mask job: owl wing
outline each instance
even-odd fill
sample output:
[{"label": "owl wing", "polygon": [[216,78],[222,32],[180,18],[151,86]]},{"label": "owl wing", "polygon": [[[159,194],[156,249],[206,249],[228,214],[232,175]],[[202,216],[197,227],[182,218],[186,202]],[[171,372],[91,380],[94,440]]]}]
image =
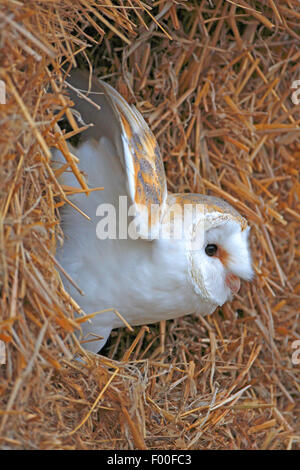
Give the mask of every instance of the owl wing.
[{"label": "owl wing", "polygon": [[[93,78],[89,86],[89,74],[75,68],[67,82],[71,85],[70,97],[75,104],[75,109],[81,116],[85,124],[94,123],[92,127],[83,132],[83,140],[93,139],[97,141],[104,136],[111,140],[115,146],[126,183],[127,194],[133,207],[131,215],[135,215],[136,232],[144,238],[152,239],[157,232],[163,214],[167,196],[167,189],[165,172],[157,141],[140,113],[134,106],[130,106],[114,88],[101,80]],[[100,110],[79,95],[76,89],[86,94],[85,90],[90,90],[87,95],[90,100],[100,106]]]}]

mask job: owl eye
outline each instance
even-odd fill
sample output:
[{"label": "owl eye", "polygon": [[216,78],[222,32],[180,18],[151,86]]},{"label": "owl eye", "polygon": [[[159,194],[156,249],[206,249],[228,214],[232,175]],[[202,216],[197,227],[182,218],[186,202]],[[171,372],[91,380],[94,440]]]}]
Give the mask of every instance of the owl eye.
[{"label": "owl eye", "polygon": [[218,249],[217,245],[213,244],[208,244],[205,248],[205,253],[209,256],[214,256],[216,253]]}]

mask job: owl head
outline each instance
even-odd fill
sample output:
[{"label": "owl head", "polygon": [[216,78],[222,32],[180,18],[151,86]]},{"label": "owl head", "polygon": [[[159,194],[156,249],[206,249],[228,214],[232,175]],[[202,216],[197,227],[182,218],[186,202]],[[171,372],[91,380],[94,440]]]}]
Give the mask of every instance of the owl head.
[{"label": "owl head", "polygon": [[[253,272],[251,254],[249,243],[249,236],[250,228],[245,220],[234,208],[224,201],[215,197],[196,194],[175,194],[168,197],[168,206],[172,212],[175,207],[184,208],[188,206],[193,208],[192,217],[186,226],[184,239],[187,259],[187,269],[189,281],[195,291],[201,298],[199,313],[211,313],[217,306],[221,306],[227,301],[232,299],[233,295],[239,291],[241,279],[249,281],[253,278]],[[188,212],[180,210],[180,217],[185,217]]]}]

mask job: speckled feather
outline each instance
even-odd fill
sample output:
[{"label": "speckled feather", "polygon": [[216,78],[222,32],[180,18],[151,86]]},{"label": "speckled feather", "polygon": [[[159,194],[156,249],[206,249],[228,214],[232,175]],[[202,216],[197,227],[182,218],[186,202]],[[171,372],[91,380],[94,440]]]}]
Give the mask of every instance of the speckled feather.
[{"label": "speckled feather", "polygon": [[[167,189],[165,172],[158,144],[152,132],[139,112],[134,106],[130,106],[114,88],[106,83],[93,77],[91,81],[91,86],[89,90],[89,76],[79,69],[72,72],[69,82],[73,87],[85,92],[90,99],[100,106],[100,111],[86,102],[82,97],[71,90],[70,95],[75,104],[75,108],[80,113],[82,120],[87,124],[92,122],[95,126],[83,134],[83,140],[94,138],[98,141],[102,134],[113,140],[117,140],[117,145],[120,158],[124,171],[128,189],[128,196],[135,205],[138,213],[140,204],[147,208],[148,220],[146,221],[147,229],[152,230],[158,225],[162,216],[162,212],[167,196]],[[162,209],[151,214],[151,207],[154,203]],[[107,129],[108,121],[112,125],[111,129]],[[107,121],[103,120],[103,115],[107,115]],[[146,239],[149,234],[143,233]]]}]

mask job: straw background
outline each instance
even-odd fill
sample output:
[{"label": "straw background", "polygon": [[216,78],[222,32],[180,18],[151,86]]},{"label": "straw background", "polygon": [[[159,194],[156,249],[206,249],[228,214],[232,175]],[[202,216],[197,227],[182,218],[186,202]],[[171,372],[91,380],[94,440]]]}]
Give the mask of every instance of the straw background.
[{"label": "straw background", "polygon": [[[300,6],[297,0],[178,1],[102,0],[0,0],[0,79],[6,84],[6,104],[0,104],[0,339],[5,343],[5,362],[0,367],[0,445],[3,449],[300,449],[300,370],[294,342],[299,339],[300,287],[300,179],[300,106],[291,84],[300,78]],[[256,277],[253,283],[244,283],[236,299],[205,319],[189,316],[157,325],[137,327],[132,334],[124,329],[114,331],[102,357],[88,354],[80,347],[74,333],[81,325],[73,314],[77,307],[62,287],[55,258],[56,246],[63,242],[58,209],[76,189],[59,186],[59,171],[52,167],[50,148],[55,145],[64,152],[66,163],[78,177],[78,189],[85,189],[79,163],[68,151],[66,142],[80,132],[71,114],[61,66],[70,67],[77,64],[90,69],[116,87],[127,100],[137,106],[159,141],[167,173],[169,190],[175,192],[190,191],[217,195],[227,200],[247,218],[252,228],[251,239]],[[63,116],[70,129],[63,132],[58,125]],[[75,353],[83,358],[82,362],[74,360]]]}]

